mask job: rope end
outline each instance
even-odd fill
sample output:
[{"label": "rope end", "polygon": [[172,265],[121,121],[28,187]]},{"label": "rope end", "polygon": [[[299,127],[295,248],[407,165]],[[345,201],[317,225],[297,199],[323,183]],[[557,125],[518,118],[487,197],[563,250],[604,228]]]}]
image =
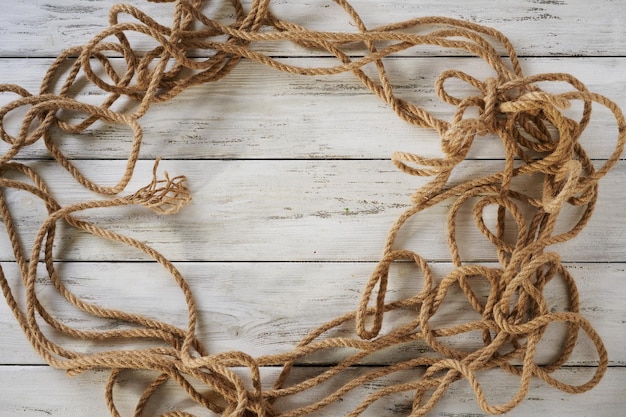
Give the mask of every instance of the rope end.
[{"label": "rope end", "polygon": [[167,215],[176,213],[191,201],[191,194],[185,183],[186,177],[182,175],[170,178],[167,172],[164,172],[164,179],[157,179],[157,169],[160,161],[158,158],[153,169],[153,178],[150,184],[138,190],[132,197],[133,202],[148,208],[154,212],[161,215]]}]

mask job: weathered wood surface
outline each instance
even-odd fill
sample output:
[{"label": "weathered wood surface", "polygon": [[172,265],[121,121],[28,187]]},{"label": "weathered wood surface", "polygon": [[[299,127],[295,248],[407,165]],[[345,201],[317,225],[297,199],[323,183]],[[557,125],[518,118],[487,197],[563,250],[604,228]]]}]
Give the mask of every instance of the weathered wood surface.
[{"label": "weathered wood surface", "polygon": [[[458,0],[409,2],[402,0],[361,0],[354,5],[366,24],[371,28],[391,22],[402,21],[421,16],[439,15],[467,20],[494,27],[506,34],[513,42],[520,54],[530,56],[562,55],[569,56],[604,56],[623,55],[626,51],[623,41],[625,30],[623,23],[623,0],[601,0],[591,3],[586,0],[508,0],[495,3],[488,0],[470,1]],[[0,55],[12,57],[31,56],[54,56],[67,47],[86,42],[100,29],[106,28],[108,9],[118,1],[113,0],[18,0],[4,8],[0,23],[0,33],[6,40],[0,44]],[[274,2],[272,9],[277,16],[318,30],[345,31],[351,22],[346,14],[330,0],[308,2]],[[171,6],[134,0],[128,2],[165,24],[171,21]],[[208,3],[206,13],[224,20],[232,19],[233,13],[228,1],[222,0]],[[280,55],[311,55],[310,51],[283,45],[263,44],[259,49]],[[457,53],[430,48],[424,51],[429,54]],[[145,38],[137,37],[138,44],[151,45]],[[251,0],[241,2],[249,6]]]},{"label": "weathered wood surface", "polygon": [[[160,167],[173,175],[186,174],[194,200],[178,214],[170,217],[161,217],[140,206],[123,209],[94,210],[76,214],[108,228],[140,239],[177,261],[378,261],[389,227],[410,204],[410,195],[426,180],[401,173],[388,160],[320,160],[206,161],[174,160],[161,162]],[[614,231],[626,229],[625,219],[622,213],[622,193],[609,191],[619,189],[626,179],[626,168],[621,164],[605,178],[601,191],[601,200],[589,225],[576,239],[558,245],[562,257],[569,261],[625,262],[623,234]],[[404,227],[399,243],[403,248],[415,250],[427,259],[443,261],[450,258],[446,232],[447,211],[453,200],[416,214]],[[62,260],[146,260],[140,252],[67,228],[62,228],[57,238],[58,258]],[[467,261],[496,260],[495,249],[476,227],[471,213],[472,205],[468,204],[458,216],[457,225],[461,254]],[[15,220],[26,244],[32,241],[46,214],[43,204],[26,192],[7,192],[9,203],[15,210]],[[77,184],[64,170],[53,163],[39,161],[31,164],[35,169],[47,173],[48,185],[64,204],[98,198]],[[89,171],[89,177],[103,184],[114,185],[121,175],[125,161],[76,160],[76,166]],[[451,178],[452,182],[502,169],[502,161],[466,161]],[[149,184],[152,173],[153,161],[140,161],[130,191]],[[9,242],[3,237],[0,241],[4,261],[12,256]],[[558,230],[569,230],[576,218],[565,214]],[[538,188],[530,176],[526,182],[528,191]],[[602,245],[589,245],[589,241],[602,241]]]},{"label": "weathered wood surface", "polygon": [[[243,61],[221,82],[193,87],[166,104],[154,104],[141,123],[145,133],[140,158],[232,159],[388,159],[394,151],[406,151],[434,155],[441,153],[439,137],[432,131],[411,126],[403,122],[383,103],[358,82],[352,74],[341,74],[330,77],[308,77],[279,73],[260,64]],[[386,66],[398,95],[433,112],[437,117],[450,119],[453,107],[441,102],[434,92],[435,79],[445,69],[456,68],[483,80],[491,74],[486,64],[475,58],[427,58],[388,59]],[[579,78],[593,91],[610,93],[610,98],[622,107],[626,107],[626,86],[623,81],[623,70],[626,60],[622,57],[590,58],[528,58],[521,61],[527,75],[554,72],[568,72]],[[126,158],[130,139],[129,128],[107,125],[99,125],[86,133],[63,139],[63,149],[71,158]],[[0,81],[22,85],[33,93],[38,91],[41,80],[52,59],[12,59],[0,58]],[[582,140],[594,158],[607,158],[615,146],[616,129],[611,114],[596,105],[593,119]],[[486,137],[476,141],[468,157],[483,159],[500,158],[503,152],[498,138]],[[88,86],[77,95],[78,99],[94,104],[104,101],[103,91]],[[310,58],[289,58],[286,62],[303,66],[328,66],[330,59]],[[460,96],[477,93],[466,85],[452,81],[447,84],[452,92]],[[48,155],[42,147],[24,149],[21,158],[43,158]],[[8,127],[13,133],[17,128],[17,117],[8,117]],[[564,91],[565,85],[554,84],[544,86],[551,91]],[[580,117],[580,107],[573,107],[571,117]],[[0,95],[0,103],[13,99],[12,95]]]},{"label": "weathered wood surface", "polygon": [[[189,262],[176,264],[196,294],[201,315],[200,332],[211,352],[239,349],[257,356],[288,350],[310,331],[325,322],[356,308],[360,290],[375,267],[374,263],[235,262]],[[109,308],[122,308],[128,311],[147,315],[184,328],[187,319],[184,301],[174,282],[158,265],[142,263],[70,262],[57,265],[58,272],[69,289],[82,298]],[[582,300],[582,312],[594,325],[604,339],[613,365],[622,367],[626,362],[622,330],[626,316],[626,297],[622,291],[615,291],[623,279],[626,263],[568,263],[567,268],[576,278]],[[33,353],[7,307],[2,305],[0,309],[0,327],[5,335],[0,342],[2,364],[42,364],[42,360]],[[96,320],[79,312],[59,297],[49,283],[40,283],[36,291],[56,317],[68,325],[80,328],[114,329],[121,325],[116,321]],[[477,320],[477,316],[458,288],[449,293],[449,302],[434,316],[433,327]],[[392,271],[388,301],[414,295],[422,289],[422,276],[405,263]],[[556,278],[546,289],[546,300],[551,311],[563,311],[567,306],[567,296],[561,281]],[[546,362],[557,350],[564,327],[555,323],[542,343],[537,361]],[[369,363],[388,363],[417,356],[428,347],[420,342],[404,346],[394,355],[367,358]],[[593,345],[581,334],[580,344],[568,365],[591,366],[597,359]],[[482,345],[479,332],[446,339],[447,344],[459,348]],[[440,279],[452,266],[448,263],[431,263],[434,276]],[[385,323],[383,333],[406,321],[406,317],[390,316]],[[81,349],[94,348],[92,344],[62,339],[63,345]],[[15,266],[4,269],[16,288],[18,279]],[[307,364],[328,363],[328,358],[304,358]],[[481,280],[476,279],[471,282],[476,291],[487,288]],[[341,327],[341,334],[352,335],[354,324]]]},{"label": "weathered wood surface", "polygon": [[[38,417],[45,416],[104,416],[109,415],[102,396],[108,374],[104,372],[92,372],[68,379],[63,373],[44,367],[17,366],[5,368],[0,374],[2,408],[0,412],[2,416]],[[536,415],[555,417],[588,416],[623,417],[623,399],[626,394],[626,386],[622,383],[626,378],[626,368],[611,368],[604,379],[594,390],[578,395],[565,394],[546,385],[541,381],[533,380],[527,400],[505,416],[510,417],[526,417]],[[468,384],[462,380],[451,385],[447,394],[429,415],[433,417],[478,417],[486,415],[479,408]],[[488,389],[487,399],[494,403],[504,402],[516,392],[518,380],[508,378],[490,378],[489,374],[480,380]],[[385,417],[406,416],[410,410],[412,398],[397,395],[394,402],[378,401],[368,411],[367,416]],[[348,394],[344,400],[317,413],[316,417],[335,417],[344,415],[378,385],[372,383],[363,390]],[[119,408],[122,415],[132,415],[139,391],[128,384],[119,393]],[[163,398],[171,399],[172,406],[194,405],[181,399],[176,387],[167,385],[159,391]],[[563,379],[583,381],[591,375],[589,368],[568,368],[560,374]],[[291,408],[305,405],[317,398],[314,394],[308,393],[285,405]],[[321,372],[316,368],[297,368],[294,372],[300,378]],[[280,369],[273,368],[264,370],[263,374],[272,382]],[[335,386],[358,374],[363,369],[351,369]],[[196,407],[199,416],[204,412]],[[165,411],[169,410],[149,408],[155,410]]]},{"label": "weathered wood surface", "polygon": [[[331,77],[301,77],[282,73],[245,61],[218,84],[195,87],[165,105],[155,105],[143,120],[145,139],[137,174],[128,188],[129,192],[149,182],[153,158],[163,156],[162,169],[186,175],[195,200],[178,215],[161,219],[141,207],[83,214],[104,226],[141,239],[173,259],[195,289],[201,312],[201,335],[212,351],[239,349],[256,355],[289,349],[311,328],[356,306],[359,293],[380,254],[388,227],[410,202],[410,195],[423,181],[397,171],[388,159],[395,149],[437,155],[439,138],[427,131],[406,125],[348,74]],[[624,1],[550,0],[416,2],[363,0],[354,4],[369,27],[417,16],[444,15],[493,26],[507,35],[522,56],[526,74],[567,71],[626,108]],[[611,368],[600,386],[579,397],[561,393],[535,380],[528,398],[511,416],[622,416],[626,403],[625,343],[626,291],[621,283],[626,275],[626,225],[622,207],[626,169],[622,163],[601,183],[601,199],[590,225],[576,240],[556,247],[579,284],[584,315],[594,324],[608,347]],[[164,273],[138,253],[61,227],[56,254],[67,285],[92,301],[110,306],[120,305],[184,327],[185,313],[180,295]],[[107,10],[117,1],[61,0],[19,0],[4,6],[0,18],[0,82],[21,84],[35,93],[49,63],[64,48],[84,42],[106,24]],[[48,368],[32,351],[4,303],[0,307],[0,416],[107,416],[102,394],[106,374],[96,372],[69,379],[61,372]],[[432,86],[443,69],[457,68],[484,79],[490,74],[480,61],[432,48],[418,48],[386,62],[398,94],[446,118],[452,109],[437,100]],[[119,175],[129,142],[127,129],[98,125],[87,134],[64,140],[63,150],[93,178],[111,184]],[[445,206],[424,212],[408,225],[402,244],[423,254],[441,276],[449,267],[443,224]],[[277,2],[272,6],[276,14],[321,30],[346,30],[350,22],[331,1]],[[19,156],[44,174],[48,183],[63,202],[98,198],[80,188],[66,173],[52,165],[45,150],[33,146]],[[471,159],[455,172],[457,180],[500,168],[501,147],[496,138],[480,138],[469,155]],[[598,165],[611,153],[616,130],[607,112],[598,111],[583,141]],[[8,193],[27,247],[45,213],[41,204],[25,193]],[[456,382],[432,416],[483,416],[465,382]],[[462,215],[458,225],[463,254],[469,261],[494,261],[493,248],[478,233],[469,215]],[[265,43],[255,47],[302,66],[332,65],[331,59],[289,45]],[[591,343],[584,336],[562,376],[566,381],[585,380],[596,358]],[[76,326],[116,326],[112,323],[96,322],[66,307],[45,284],[39,287],[40,295],[61,319]],[[489,399],[503,402],[513,395],[518,381],[499,375],[488,375]],[[404,265],[393,278],[391,297],[414,293],[421,283]],[[19,278],[4,236],[0,240],[0,260],[16,289]],[[367,414],[373,416],[407,415],[407,402],[399,399],[396,404],[379,404]],[[440,320],[469,318],[466,301],[457,296]],[[130,1],[166,23],[171,5]],[[552,328],[538,359],[546,361],[563,328]],[[565,296],[556,283],[548,291],[550,308],[564,309]],[[325,410],[321,415],[341,416],[363,396],[347,396],[338,409]],[[102,102],[103,93],[89,88],[79,94],[81,101]],[[223,2],[210,2],[206,12],[227,17],[230,12]],[[424,346],[416,345],[397,352],[397,360],[420,353]],[[128,416],[134,401],[127,392],[122,399]],[[471,336],[449,342],[458,345],[479,343]],[[311,360],[296,373],[317,372]],[[368,366],[390,362],[388,357],[373,357]],[[152,44],[137,36],[135,45],[143,50]],[[64,341],[69,346],[86,349],[105,348]],[[453,85],[455,93],[467,91],[465,86]],[[264,369],[270,380],[276,369]]]}]

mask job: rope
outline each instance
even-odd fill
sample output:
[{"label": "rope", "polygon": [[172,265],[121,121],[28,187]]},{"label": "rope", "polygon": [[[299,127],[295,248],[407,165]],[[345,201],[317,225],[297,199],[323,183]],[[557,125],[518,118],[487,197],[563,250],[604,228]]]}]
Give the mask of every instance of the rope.
[{"label": "rope", "polygon": [[[155,374],[138,401],[133,416],[144,416],[148,405],[159,402],[158,388],[168,381],[177,383],[194,402],[221,416],[272,416],[293,417],[313,414],[368,384],[381,381],[347,415],[360,416],[374,403],[401,392],[414,396],[409,416],[425,416],[438,402],[452,383],[463,378],[469,383],[482,410],[494,414],[506,413],[525,399],[532,377],[568,393],[581,393],[595,387],[608,368],[607,352],[599,335],[581,313],[576,282],[549,246],[574,238],[587,225],[597,201],[599,180],[616,164],[625,146],[626,122],[616,103],[587,89],[584,84],[569,74],[555,73],[525,76],[510,41],[495,29],[445,17],[422,17],[369,30],[347,0],[337,0],[358,31],[333,33],[313,31],[273,16],[267,0],[254,0],[248,13],[237,0],[232,0],[235,21],[227,25],[202,14],[202,0],[152,1],[173,4],[172,26],[161,25],[136,7],[120,4],[110,10],[109,26],[83,45],[62,52],[48,70],[36,95],[17,85],[0,85],[0,92],[17,96],[0,110],[0,135],[9,148],[0,158],[0,212],[22,279],[24,302],[19,301],[0,268],[0,283],[5,299],[34,349],[52,366],[74,375],[94,369],[110,370],[104,398],[112,416],[119,416],[114,392],[121,375],[150,370]],[[366,285],[356,309],[313,330],[291,351],[258,357],[241,352],[210,353],[196,336],[197,306],[185,278],[167,258],[143,242],[106,229],[84,219],[82,211],[140,204],[159,214],[174,214],[192,199],[182,177],[157,179],[157,161],[152,182],[134,193],[123,195],[138,160],[143,135],[139,121],[153,103],[163,102],[196,85],[219,81],[245,58],[283,72],[306,75],[352,73],[403,120],[415,126],[433,129],[441,135],[442,157],[430,157],[408,152],[395,152],[391,160],[403,172],[432,179],[413,194],[412,204],[391,227],[381,258]],[[188,326],[182,329],[149,317],[101,307],[71,293],[55,268],[53,250],[57,226],[60,222],[79,230],[133,247],[154,259],[169,273],[184,295],[188,312]],[[461,50],[485,61],[497,75],[482,81],[459,70],[445,70],[434,83],[440,100],[457,108],[449,122],[395,95],[385,68],[384,57],[424,45]],[[96,122],[123,124],[132,130],[132,144],[125,168],[114,187],[95,183],[66,156],[59,145],[64,135],[80,134]],[[446,276],[436,280],[427,261],[416,252],[399,248],[397,236],[407,221],[424,210],[452,199],[447,221],[447,237],[454,269]],[[44,176],[19,160],[20,151],[42,140],[54,159],[88,190],[112,197],[62,206],[48,189]],[[316,388],[381,350],[413,343],[428,343],[430,354],[390,362],[343,383],[312,403],[289,409],[285,406],[294,395]],[[42,256],[47,279],[68,302],[85,313],[126,324],[123,330],[80,330],[63,323],[44,307],[37,289],[42,279],[39,269]],[[475,139],[488,135],[497,136],[504,146],[504,164],[501,171],[456,183],[448,181],[453,170],[467,155]],[[456,226],[461,207],[473,205],[473,218],[479,230],[497,249],[498,267],[487,267],[463,261]],[[593,105],[605,107],[615,116],[616,148],[601,166],[595,167],[579,140],[590,122]],[[41,223],[29,253],[23,246],[5,194],[10,189],[27,192],[44,202],[48,217]],[[325,51],[338,59],[333,66],[313,68],[285,64],[252,48],[258,42],[288,41],[300,46]],[[574,386],[553,376],[570,358],[581,332],[586,333],[598,352],[596,373],[585,383]],[[434,328],[432,319],[445,303],[450,289],[458,287],[481,318],[467,323]],[[422,274],[421,292],[394,302],[386,299],[391,266],[399,262],[412,263]],[[519,390],[500,404],[488,403],[478,378],[479,373],[493,368],[519,377]],[[48,327],[70,338],[95,341],[151,341],[150,348],[82,352],[70,350],[45,335]],[[330,352],[342,358],[316,376],[288,383],[295,362]],[[557,356],[547,363],[538,363],[536,351],[549,324],[563,322],[568,327]],[[566,284],[569,304],[565,311],[551,312],[543,290],[555,277]],[[107,95],[100,105],[83,104],[74,97],[82,75]],[[483,334],[480,348],[460,349],[446,345],[445,338],[472,332]],[[132,33],[148,35],[159,45],[144,53],[135,52],[127,35]],[[567,206],[577,207],[578,220],[568,231],[556,232],[557,220]],[[450,78],[468,84],[476,94],[457,98],[445,89]],[[5,130],[4,119],[17,109],[25,113],[17,135]],[[385,317],[395,310],[413,319],[383,333]],[[261,379],[261,367],[282,366],[282,373],[269,388]],[[524,192],[514,185],[525,177],[543,184],[540,193]],[[537,86],[556,82],[570,86],[567,92],[550,94]],[[388,377],[419,368],[410,382],[392,383]],[[565,116],[564,110],[577,101],[583,108],[579,121]],[[489,228],[483,214],[487,207],[497,208],[496,228]],[[354,336],[332,336],[333,329],[350,323],[355,328]],[[481,282],[490,288],[486,299],[475,292],[471,282]],[[167,411],[160,417],[192,417],[186,410]],[[115,69],[110,54],[123,56],[124,70]],[[121,99],[131,99],[135,106],[113,110]],[[348,50],[363,45],[364,55],[353,59]],[[97,60],[106,75],[99,76],[91,65]],[[377,69],[375,78],[362,68],[370,63]],[[82,115],[79,123],[68,115]]]}]

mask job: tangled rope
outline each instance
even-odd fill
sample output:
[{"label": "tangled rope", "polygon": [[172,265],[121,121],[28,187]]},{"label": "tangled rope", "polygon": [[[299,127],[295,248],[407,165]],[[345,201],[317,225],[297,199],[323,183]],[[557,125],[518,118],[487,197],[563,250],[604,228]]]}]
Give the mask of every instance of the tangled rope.
[{"label": "tangled rope", "polygon": [[[626,123],[620,109],[611,100],[592,92],[573,76],[562,73],[525,76],[510,41],[496,30],[468,22],[442,17],[425,17],[369,29],[346,0],[335,0],[348,14],[358,31],[347,33],[316,32],[277,18],[269,10],[269,0],[255,0],[248,12],[234,0],[235,23],[223,24],[202,14],[202,0],[152,1],[174,4],[171,28],[158,23],[136,7],[120,4],[111,8],[109,26],[83,46],[67,49],[50,66],[37,95],[15,85],[0,85],[0,92],[19,96],[0,110],[0,134],[9,147],[0,160],[0,212],[26,292],[23,310],[1,269],[0,282],[7,302],[35,350],[51,365],[73,375],[93,369],[108,369],[111,373],[104,392],[111,415],[120,417],[113,390],[122,373],[146,370],[156,373],[137,402],[134,416],[145,415],[147,404],[158,400],[156,392],[166,381],[174,381],[198,404],[222,416],[298,416],[313,414],[361,386],[409,370],[416,375],[408,382],[384,384],[365,396],[348,416],[361,415],[374,402],[399,393],[413,393],[410,416],[426,416],[456,379],[468,380],[482,409],[489,414],[507,413],[525,398],[532,376],[568,393],[579,393],[596,386],[608,367],[607,353],[599,335],[581,314],[576,282],[561,263],[558,255],[545,249],[574,237],[586,226],[596,204],[599,180],[616,164],[624,148]],[[153,103],[166,101],[195,85],[217,81],[230,72],[243,57],[281,71],[305,75],[329,75],[349,71],[409,124],[438,131],[444,157],[429,157],[399,151],[391,158],[397,167],[408,174],[432,178],[414,194],[412,206],[397,219],[388,236],[382,257],[366,285],[356,309],[313,330],[290,352],[258,357],[241,352],[209,353],[196,336],[197,310],[189,285],[173,264],[147,244],[87,221],[78,214],[89,209],[141,204],[160,214],[175,213],[191,199],[182,177],[157,179],[156,167],[152,183],[129,196],[121,196],[131,177],[141,148],[142,130],[138,121]],[[150,256],[167,270],[183,292],[188,308],[188,326],[184,329],[141,315],[105,308],[77,297],[65,286],[53,260],[54,239],[59,221],[96,236],[126,244]],[[456,69],[443,72],[435,82],[440,99],[457,107],[449,122],[395,95],[382,58],[421,45],[458,49],[483,59],[498,75],[482,81]],[[108,187],[94,182],[73,164],[59,146],[60,136],[84,132],[97,121],[127,125],[133,132],[132,147],[119,183]],[[454,269],[446,276],[436,281],[427,261],[415,252],[397,248],[397,236],[405,223],[423,210],[453,198],[447,221],[448,242]],[[49,191],[43,176],[16,159],[22,150],[41,140],[57,162],[88,190],[113,197],[62,206]],[[310,404],[289,409],[289,398],[323,384],[374,354],[389,347],[426,341],[432,353],[372,368]],[[129,328],[110,330],[80,330],[63,323],[45,308],[37,293],[39,264],[42,254],[48,280],[69,303],[88,314],[126,324]],[[490,134],[500,138],[505,152],[502,171],[454,184],[448,181],[453,170],[465,158],[475,138]],[[477,228],[495,247],[499,264],[494,268],[462,261],[455,226],[461,207],[471,203]],[[591,119],[592,104],[604,106],[614,115],[617,129],[615,150],[600,167],[595,167],[579,140]],[[22,243],[4,192],[12,188],[30,193],[44,203],[49,215],[40,227],[28,256]],[[340,61],[332,67],[308,68],[285,64],[249,47],[259,41],[290,41],[300,46],[327,51]],[[557,379],[553,373],[568,361],[581,331],[588,335],[598,352],[597,372],[585,383],[575,386]],[[454,286],[460,289],[481,319],[464,324],[433,328],[432,319]],[[399,301],[387,301],[390,267],[399,261],[412,263],[421,271],[422,291]],[[497,405],[489,404],[476,375],[493,368],[520,377],[519,390],[507,401]],[[87,352],[70,351],[46,336],[43,326],[75,339],[98,341],[151,341],[149,348]],[[316,376],[288,384],[293,364],[314,354],[340,352],[343,358]],[[567,332],[554,360],[541,364],[536,361],[537,348],[549,323],[566,322]],[[569,302],[565,311],[550,312],[543,288],[556,277],[567,285]],[[73,98],[80,73],[107,95],[100,105],[85,104]],[[447,346],[443,338],[480,331],[483,343],[479,348],[462,350]],[[579,218],[571,230],[556,232],[557,219],[566,205],[578,208]],[[134,50],[126,34],[135,32],[151,37],[159,45],[141,55]],[[445,82],[454,78],[471,85],[477,94],[457,98],[446,91]],[[12,136],[4,126],[5,117],[19,108],[26,112],[18,133]],[[382,333],[386,313],[399,310],[413,319]],[[260,368],[280,365],[283,370],[270,389],[261,382]],[[544,185],[537,195],[514,188],[516,178],[532,178]],[[570,90],[556,94],[545,92],[538,83],[567,82]],[[351,322],[357,331],[355,337],[333,337],[330,331]],[[495,230],[488,227],[482,214],[489,205],[498,209]],[[576,101],[583,106],[579,121],[565,116],[563,111]],[[114,104],[125,97],[137,104],[132,109],[113,110]],[[471,283],[478,281],[489,287],[486,299],[475,292]],[[348,48],[364,45],[367,51],[361,58],[351,58]],[[108,55],[122,55],[126,69],[119,71],[110,59]],[[180,410],[163,413],[161,417],[190,417],[190,412]],[[371,63],[378,77],[370,77],[362,68]],[[190,51],[204,51],[205,59],[190,58]],[[91,66],[98,61],[106,75],[100,76]],[[132,22],[119,23],[120,15],[131,17]],[[496,47],[505,49],[508,59],[501,58]],[[82,115],[82,120],[72,122],[68,115]]]}]

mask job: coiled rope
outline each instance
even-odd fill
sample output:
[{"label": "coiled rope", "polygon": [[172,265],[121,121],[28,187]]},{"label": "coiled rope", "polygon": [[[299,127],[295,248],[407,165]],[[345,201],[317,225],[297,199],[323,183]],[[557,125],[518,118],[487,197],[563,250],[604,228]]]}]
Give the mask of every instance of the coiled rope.
[{"label": "coiled rope", "polygon": [[[599,335],[581,313],[576,281],[547,247],[573,238],[586,226],[596,204],[599,180],[616,164],[625,146],[626,122],[617,104],[591,91],[570,74],[558,73],[525,76],[510,41],[496,30],[465,21],[441,17],[422,17],[369,30],[347,0],[337,0],[359,31],[346,33],[316,32],[277,18],[269,11],[269,0],[255,0],[247,13],[238,0],[232,0],[236,21],[227,25],[202,14],[202,0],[152,1],[173,4],[172,26],[161,25],[135,6],[117,5],[110,10],[109,26],[84,45],[63,51],[48,70],[36,95],[17,85],[0,85],[1,92],[18,96],[0,110],[0,134],[9,147],[0,160],[0,211],[22,279],[25,301],[22,309],[1,268],[0,283],[7,302],[34,349],[51,365],[73,375],[93,369],[111,370],[104,396],[112,416],[119,416],[113,389],[123,371],[146,370],[156,373],[136,404],[135,416],[143,416],[148,404],[159,400],[158,387],[173,380],[197,403],[221,416],[310,416],[358,387],[405,370],[426,369],[409,382],[389,383],[372,391],[347,415],[360,416],[372,403],[398,393],[413,393],[411,416],[426,416],[455,380],[467,379],[481,408],[488,413],[506,413],[523,400],[533,376],[564,392],[579,393],[596,386],[608,367],[607,353]],[[162,215],[178,212],[191,198],[182,177],[157,179],[156,166],[153,182],[134,193],[122,197],[138,158],[143,134],[139,121],[153,103],[163,102],[196,85],[215,82],[229,73],[243,57],[284,72],[306,75],[329,75],[350,71],[405,122],[439,132],[444,156],[435,158],[404,152],[393,153],[392,162],[405,173],[432,178],[429,183],[414,193],[411,207],[392,225],[380,260],[366,285],[356,309],[313,330],[290,352],[258,357],[236,351],[212,354],[196,336],[197,310],[192,293],[183,276],[168,259],[143,242],[106,229],[77,216],[83,210],[140,204]],[[141,315],[105,308],[81,299],[68,290],[56,270],[53,255],[55,233],[59,221],[93,235],[123,243],[150,256],[167,270],[180,288],[188,307],[188,325],[184,329]],[[395,96],[382,58],[422,44],[460,50],[483,59],[498,75],[481,81],[459,70],[444,71],[435,82],[438,97],[457,108],[450,121],[439,119],[422,108]],[[64,135],[81,133],[97,121],[127,125],[133,131],[132,148],[117,185],[99,185],[76,167],[58,145]],[[427,261],[415,252],[397,248],[396,238],[406,221],[428,208],[452,198],[446,231],[454,269],[440,280],[435,280]],[[277,401],[313,389],[381,350],[418,341],[427,342],[433,354],[396,361],[352,379],[313,403],[286,410],[277,405]],[[62,206],[48,190],[44,175],[16,159],[22,150],[42,140],[55,160],[85,188],[112,198]],[[63,323],[44,307],[37,293],[39,260],[43,257],[48,280],[70,304],[89,314],[127,324],[130,328],[111,330],[80,330]],[[505,165],[501,171],[455,184],[448,182],[452,171],[466,156],[475,138],[489,134],[499,137],[503,145]],[[455,226],[460,206],[474,200],[473,217],[479,229],[497,249],[499,265],[491,268],[462,261]],[[25,191],[42,200],[48,212],[28,253],[23,247],[4,192],[9,188]],[[591,119],[593,105],[603,106],[616,117],[616,143],[614,151],[600,167],[595,167],[579,140]],[[253,43],[287,40],[300,46],[326,51],[339,60],[333,67],[313,68],[290,66],[253,49]],[[597,349],[598,363],[595,374],[582,385],[570,385],[552,375],[568,361],[581,331],[587,334]],[[433,328],[430,320],[445,302],[448,291],[458,285],[481,318],[465,324]],[[385,300],[390,268],[396,261],[413,262],[424,277],[420,293],[392,302]],[[476,374],[493,367],[519,377],[519,389],[509,400],[495,406],[487,401]],[[70,351],[46,336],[42,325],[68,337],[91,341],[149,340],[152,347],[89,352]],[[295,362],[328,351],[341,351],[344,358],[315,376],[292,384],[286,383]],[[536,363],[536,351],[548,324],[566,322],[567,331],[557,357],[548,363]],[[567,285],[569,301],[566,311],[550,312],[543,289],[556,276]],[[73,98],[80,73],[108,96],[100,105],[89,105]],[[474,350],[449,348],[442,338],[477,331],[482,333],[483,344]],[[394,310],[419,312],[414,319],[383,334],[381,330],[386,313]],[[581,217],[569,231],[556,233],[555,226],[564,206],[577,206]],[[159,45],[144,54],[135,51],[126,35],[133,32],[149,36]],[[543,182],[539,196],[514,189],[514,179],[531,176]],[[454,98],[444,86],[452,77],[472,86],[476,95]],[[18,134],[10,135],[3,123],[6,116],[17,109],[26,109]],[[261,380],[260,367],[282,365],[282,372],[270,388]],[[328,332],[352,321],[356,334],[352,337],[330,337]],[[568,92],[548,94],[537,85],[548,82],[568,83]],[[488,228],[482,214],[487,206],[497,207],[496,230]],[[485,281],[490,288],[486,301],[474,292],[469,281]],[[576,101],[584,108],[578,121],[565,116],[563,111]],[[132,109],[113,110],[113,104],[126,97],[137,103]],[[119,72],[108,58],[110,54],[123,56],[126,68]],[[362,44],[366,51],[361,58],[351,58],[347,48]],[[161,417],[190,417],[189,411],[168,411]],[[66,112],[84,115],[78,123],[63,119]],[[98,76],[91,66],[97,59],[107,76]],[[362,68],[367,64],[375,65],[377,77],[370,77]],[[131,23],[119,23],[120,15],[132,16]],[[192,51],[201,51],[205,59],[190,58]],[[504,49],[508,58],[502,58],[496,48]]]}]

